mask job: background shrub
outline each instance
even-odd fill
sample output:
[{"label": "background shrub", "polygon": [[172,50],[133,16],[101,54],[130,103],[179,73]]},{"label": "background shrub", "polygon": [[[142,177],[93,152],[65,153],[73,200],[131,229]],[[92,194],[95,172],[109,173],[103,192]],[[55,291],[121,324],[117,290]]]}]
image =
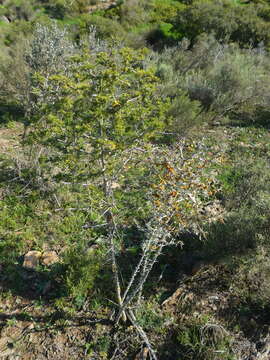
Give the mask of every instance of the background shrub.
[{"label": "background shrub", "polygon": [[[176,98],[179,94],[187,93],[190,99],[198,101],[201,105],[204,111],[204,118],[207,111],[212,120],[226,116],[233,118],[243,119],[244,113],[247,123],[251,119],[264,122],[265,114],[267,110],[269,87],[268,55],[265,51],[263,47],[252,49],[241,49],[235,44],[218,43],[212,36],[208,37],[203,36],[199,40],[192,48],[189,48],[190,42],[184,39],[178,46],[166,49],[154,58],[157,68],[157,74],[163,79],[163,85],[162,89],[163,93],[168,95],[172,98]],[[196,107],[195,102],[191,108]],[[260,120],[260,112],[261,111],[262,119]],[[181,114],[178,107],[177,112]]]},{"label": "background shrub", "polygon": [[229,0],[215,1],[197,0],[185,9],[179,11],[173,22],[175,29],[184,36],[188,38],[193,42],[201,33],[213,33],[218,40],[227,39],[238,42],[242,47],[250,44],[257,46],[260,42],[264,42],[267,47],[269,43],[269,24],[261,17],[257,5],[253,4],[246,5],[234,2]]}]

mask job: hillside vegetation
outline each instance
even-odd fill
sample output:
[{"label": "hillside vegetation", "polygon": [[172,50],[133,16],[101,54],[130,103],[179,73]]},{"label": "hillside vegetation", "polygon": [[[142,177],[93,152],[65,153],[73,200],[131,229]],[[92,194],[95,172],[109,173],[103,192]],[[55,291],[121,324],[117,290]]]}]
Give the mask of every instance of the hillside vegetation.
[{"label": "hillside vegetation", "polygon": [[0,359],[15,359],[214,360],[270,360],[270,55],[270,4],[268,0],[121,0],[117,1],[85,0],[0,0],[0,334]]}]

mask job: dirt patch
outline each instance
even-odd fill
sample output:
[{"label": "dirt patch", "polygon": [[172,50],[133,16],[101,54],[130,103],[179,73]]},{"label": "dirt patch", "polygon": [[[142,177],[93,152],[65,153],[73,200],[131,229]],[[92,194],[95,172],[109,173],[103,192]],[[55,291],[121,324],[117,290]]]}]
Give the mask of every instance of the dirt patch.
[{"label": "dirt patch", "polygon": [[102,326],[102,332],[108,333],[110,330],[110,323],[104,324],[102,319],[95,313],[85,312],[78,313],[73,316],[57,312],[50,304],[46,304],[38,309],[37,303],[24,301],[23,306],[19,306],[15,303],[19,300],[19,297],[10,300],[8,311],[2,311],[0,315],[0,359],[22,359],[27,360],[42,359],[53,359],[57,360],[70,359],[84,359],[88,358],[88,345],[96,341],[97,336],[102,335],[99,330]]},{"label": "dirt patch", "polygon": [[23,130],[21,125],[19,124],[11,128],[0,128],[0,153],[9,155],[13,153],[17,152],[20,146],[20,137],[22,133]]}]

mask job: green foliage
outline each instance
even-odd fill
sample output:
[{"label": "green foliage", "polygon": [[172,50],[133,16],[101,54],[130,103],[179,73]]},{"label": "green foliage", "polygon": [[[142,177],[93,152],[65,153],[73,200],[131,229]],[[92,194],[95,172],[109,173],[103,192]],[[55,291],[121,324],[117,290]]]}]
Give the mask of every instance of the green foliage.
[{"label": "green foliage", "polygon": [[252,130],[237,131],[233,141],[234,145],[233,149],[229,149],[232,163],[227,163],[221,170],[219,177],[222,185],[220,195],[223,199],[225,207],[226,215],[223,223],[216,223],[211,225],[205,246],[205,250],[210,258],[215,254],[220,257],[226,254],[243,253],[249,248],[255,249],[257,246],[268,243],[269,239],[268,229],[269,223],[269,216],[268,211],[270,198],[268,194],[269,182],[269,166],[267,157],[269,153],[269,149],[267,137],[263,140],[265,133],[262,131],[259,136],[261,143],[261,148],[257,148],[255,140],[257,138]]},{"label": "green foliage", "polygon": [[[93,174],[103,172],[102,167],[106,166],[108,171],[113,164],[106,165],[108,160],[112,161],[115,154],[139,139],[151,139],[155,138],[157,131],[162,129],[164,122],[164,117],[169,103],[161,100],[156,96],[158,80],[151,69],[143,69],[143,52],[136,53],[130,49],[123,48],[117,51],[92,53],[76,57],[71,60],[71,67],[68,75],[51,76],[49,85],[40,74],[36,74],[37,87],[35,93],[40,99],[40,108],[33,120],[33,128],[28,139],[29,143],[41,145],[56,150],[45,157],[40,157],[40,162],[44,165],[52,165],[53,158],[66,167],[65,173],[69,167],[69,173],[84,176],[85,172],[88,179]],[[44,101],[44,95],[47,91],[47,100],[54,96],[52,103]],[[81,157],[88,158],[87,163],[77,163]],[[104,161],[103,166],[98,161]]]},{"label": "green foliage", "polygon": [[96,30],[97,34],[100,39],[105,39],[108,41],[112,39],[120,43],[125,39],[126,33],[123,28],[121,24],[113,19],[107,18],[99,15],[91,14],[81,14],[80,19],[81,23],[79,33],[81,36],[85,33],[89,33],[89,30],[94,26]]},{"label": "green foliage", "polygon": [[[163,80],[162,91],[173,99],[174,107],[178,103],[178,109],[172,113],[175,119],[178,114],[187,118],[190,112],[190,125],[197,122],[191,119],[199,120],[199,115],[202,109],[204,119],[220,120],[223,116],[228,116],[235,121],[263,124],[267,115],[269,82],[268,75],[268,56],[263,47],[256,49],[241,49],[235,44],[220,44],[215,38],[203,36],[191,49],[189,40],[183,40],[178,46],[166,49],[153,59],[157,65],[157,73]],[[183,100],[186,92],[190,99],[200,102],[190,102],[190,111],[186,111],[188,99]],[[200,111],[199,103],[203,106]]]},{"label": "green foliage", "polygon": [[232,280],[231,289],[240,299],[243,305],[249,306],[251,313],[253,308],[260,309],[269,308],[270,304],[269,300],[270,290],[270,273],[269,252],[268,243],[266,247],[260,246],[256,251],[242,259],[236,261],[237,271]]},{"label": "green foliage", "polygon": [[180,38],[179,34],[173,31],[173,25],[168,23],[161,23],[159,27],[161,34],[165,39],[169,39],[170,38],[174,40],[179,40]]},{"label": "green foliage", "polygon": [[23,250],[25,247],[24,240],[23,242],[25,236],[29,242],[34,239],[34,235],[30,228],[23,231],[25,222],[28,223],[31,217],[31,210],[24,204],[19,202],[15,196],[8,196],[5,201],[1,200],[1,218],[0,229],[1,233],[0,252],[0,259],[1,263],[12,263]]},{"label": "green foliage", "polygon": [[124,27],[129,28],[132,26],[136,26],[140,24],[148,22],[149,18],[149,14],[147,10],[148,6],[148,2],[144,0],[125,0],[122,4],[118,9],[118,14],[120,23],[124,26]]},{"label": "green foliage", "polygon": [[[116,8],[102,14],[118,21],[127,29],[142,29],[142,24],[148,25],[149,32],[144,35],[152,45],[159,47],[172,44],[177,40],[185,38],[189,38],[194,43],[198,36],[204,33],[213,34],[219,39],[229,39],[240,44],[242,47],[251,44],[257,46],[260,42],[264,42],[268,47],[269,39],[269,5],[264,2],[257,4],[252,3],[246,4],[242,4],[241,2],[228,0],[218,1],[199,0],[195,1],[182,1],[168,0],[164,1],[156,0],[149,1],[139,0],[126,1]],[[149,27],[150,23],[153,27]]]},{"label": "green foliage", "polygon": [[176,17],[177,13],[182,10],[185,9],[186,6],[180,2],[176,0],[153,0],[151,1],[150,1],[148,6],[150,11],[151,21],[153,23],[159,24],[166,23],[170,26],[169,22]]},{"label": "green foliage", "polygon": [[38,2],[33,0],[4,0],[3,3],[1,11],[5,15],[12,21],[18,20],[22,20],[29,21],[34,19],[42,10],[41,4],[38,4]]},{"label": "green foliage", "polygon": [[264,102],[263,98],[267,83],[263,81],[267,76],[263,67],[260,63],[260,55],[245,52],[241,53],[237,48],[231,49],[221,48],[220,51],[222,52],[211,68],[207,68],[198,72],[189,74],[186,79],[186,84],[189,94],[192,99],[200,100],[204,107],[209,108],[216,113],[220,115],[224,115],[237,109],[238,113],[247,104],[250,106],[259,101]]},{"label": "green foliage", "polygon": [[178,96],[175,97],[170,108],[168,112],[168,116],[169,116],[171,120],[166,128],[166,130],[169,134],[168,138],[170,142],[172,142],[186,135],[192,129],[196,126],[202,121],[201,114],[201,109],[199,101],[193,101],[185,94],[180,92]]},{"label": "green foliage", "polygon": [[244,46],[251,43],[256,46],[261,42],[264,42],[268,47],[269,41],[269,24],[261,18],[257,7],[255,4],[251,4],[244,6],[242,6],[229,0],[217,1],[198,0],[194,2],[184,10],[179,12],[173,23],[176,30],[184,36],[192,40],[196,39],[197,36],[203,33],[214,33],[218,39],[224,39],[228,38]]},{"label": "green foliage", "polygon": [[189,318],[185,323],[181,325],[177,331],[177,340],[179,348],[178,352],[180,356],[184,357],[186,359],[196,359],[200,360],[209,359],[213,360],[217,359],[217,353],[219,359],[230,360],[234,360],[235,358],[231,349],[231,340],[225,329],[217,324],[210,323],[207,317],[201,316],[196,318]]},{"label": "green foliage", "polygon": [[67,14],[69,9],[68,2],[65,0],[58,0],[54,1],[50,0],[44,4],[44,8],[47,14],[51,17],[55,19],[59,19],[63,20],[64,18]]},{"label": "green foliage", "polygon": [[[36,97],[32,92],[34,84],[33,77],[34,72],[38,71],[46,78],[51,75],[57,73],[60,69],[65,71],[67,67],[66,58],[75,51],[73,44],[69,41],[67,31],[58,27],[54,22],[46,25],[37,24],[33,31],[33,36],[31,40],[22,38],[16,41],[12,46],[11,51],[11,56],[0,66],[0,74],[1,90],[0,95],[5,106],[10,108],[12,105],[18,107],[23,115],[23,121],[25,126],[29,125],[30,117],[36,112]],[[15,113],[14,118],[18,119],[19,112]]]},{"label": "green foliage", "polygon": [[92,295],[95,290],[94,286],[99,274],[102,263],[102,257],[101,253],[91,249],[82,244],[77,244],[69,248],[65,253],[63,257],[62,267],[63,266],[61,277],[61,285],[63,289],[70,297],[74,299],[76,306],[80,308],[83,303],[87,297]]},{"label": "green foliage", "polygon": [[162,334],[166,333],[167,329],[164,326],[164,322],[169,319],[166,319],[166,315],[159,311],[157,304],[153,303],[146,303],[140,308],[136,314],[139,326],[140,325],[145,330],[154,332],[157,334]]},{"label": "green foliage", "polygon": [[3,52],[7,52],[6,60],[8,60],[10,55],[10,51],[14,52],[13,46],[16,47],[16,45],[20,44],[23,46],[25,42],[25,39],[28,38],[33,30],[33,25],[31,22],[23,21],[17,21],[19,22],[14,22],[6,24],[6,23],[2,26],[1,27],[0,40],[1,52],[1,56],[4,56]]}]

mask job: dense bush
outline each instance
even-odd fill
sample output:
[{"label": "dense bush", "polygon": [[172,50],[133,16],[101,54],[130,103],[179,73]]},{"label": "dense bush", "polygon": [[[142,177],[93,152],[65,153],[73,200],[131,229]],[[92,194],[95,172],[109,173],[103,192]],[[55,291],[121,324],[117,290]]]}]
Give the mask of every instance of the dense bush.
[{"label": "dense bush", "polygon": [[97,253],[97,250],[91,250],[91,248],[87,249],[87,246],[78,243],[72,247],[64,254],[63,259],[61,271],[61,285],[64,292],[69,296],[77,301],[81,301],[85,300],[87,296],[91,296],[91,291],[98,290],[93,288],[97,280],[100,269],[102,265],[102,257],[100,253]]},{"label": "dense bush", "polygon": [[14,44],[10,50],[11,55],[2,65],[0,69],[0,80],[2,87],[0,93],[2,102],[7,104],[11,103],[20,107],[24,114],[24,122],[26,129],[29,124],[30,118],[35,113],[37,104],[37,94],[32,93],[35,83],[33,78],[33,74],[38,71],[43,77],[48,79],[50,75],[55,74],[61,69],[66,70],[68,66],[67,61],[68,56],[75,52],[74,46],[68,38],[67,31],[58,27],[54,22],[46,26],[38,24],[35,28],[32,39],[22,39]]},{"label": "dense bush", "polygon": [[100,39],[105,39],[108,41],[113,38],[116,41],[121,43],[125,38],[126,34],[123,28],[120,23],[112,19],[97,15],[93,15],[83,14],[80,18],[80,26],[79,33],[81,37],[84,34],[89,34],[93,25],[96,29],[97,35]]},{"label": "dense bush", "polygon": [[36,1],[32,0],[4,0],[2,3],[0,10],[0,14],[2,14],[6,16],[10,21],[21,20],[29,21],[34,19],[42,10],[41,4]]},{"label": "dense bush", "polygon": [[267,74],[263,67],[260,66],[260,54],[252,51],[241,52],[237,48],[223,47],[218,54],[211,68],[207,68],[197,72],[190,72],[186,77],[186,86],[191,99],[199,100],[206,109],[210,109],[218,115],[225,115],[237,109],[239,112],[243,107],[250,106],[259,102],[264,103],[264,96],[268,84],[266,80]]},{"label": "dense bush", "polygon": [[185,37],[190,39],[193,45],[199,36],[204,33],[213,34],[220,40],[231,40],[238,43],[242,46],[252,45],[257,46],[261,41],[268,47],[269,39],[269,5],[264,2],[259,2],[258,4],[244,3],[228,0],[218,1],[196,0],[198,1],[185,1],[167,0],[165,1],[153,0],[147,2],[142,0],[124,2],[115,9],[110,10],[104,15],[113,18],[120,22],[126,29],[139,31],[147,28],[149,32],[144,34],[150,45],[158,48],[174,44],[180,39]]},{"label": "dense bush", "polygon": [[260,15],[260,6],[254,4],[242,5],[232,1],[227,0],[219,1],[211,1],[199,0],[194,2],[183,11],[179,11],[178,14],[173,22],[175,29],[184,36],[194,41],[199,34],[204,33],[214,33],[218,39],[229,39],[237,42],[243,46],[251,44],[257,46],[260,42],[264,42],[267,47],[269,44],[269,24]]},{"label": "dense bush", "polygon": [[234,360],[235,358],[231,350],[231,339],[230,337],[223,327],[216,324],[212,324],[210,320],[205,316],[199,316],[196,318],[190,318],[180,325],[176,333],[176,339],[178,351],[178,354],[186,359],[195,360],[195,359],[202,360],[206,358],[210,360],[217,360],[216,354],[218,353],[219,355],[218,359],[227,360]]},{"label": "dense bush", "polygon": [[158,56],[154,58],[157,65],[157,74],[163,78],[163,91],[173,98],[181,91],[188,94],[191,100],[199,101],[205,112],[213,114],[209,117],[213,119],[220,118],[226,115],[240,117],[242,113],[247,117],[259,118],[258,114],[259,108],[262,113],[267,109],[269,81],[268,76],[268,54],[263,48],[249,49],[242,50],[235,44],[222,44],[218,42],[211,36],[201,38],[191,50],[189,47],[190,41],[184,40],[176,47],[166,49]]}]

